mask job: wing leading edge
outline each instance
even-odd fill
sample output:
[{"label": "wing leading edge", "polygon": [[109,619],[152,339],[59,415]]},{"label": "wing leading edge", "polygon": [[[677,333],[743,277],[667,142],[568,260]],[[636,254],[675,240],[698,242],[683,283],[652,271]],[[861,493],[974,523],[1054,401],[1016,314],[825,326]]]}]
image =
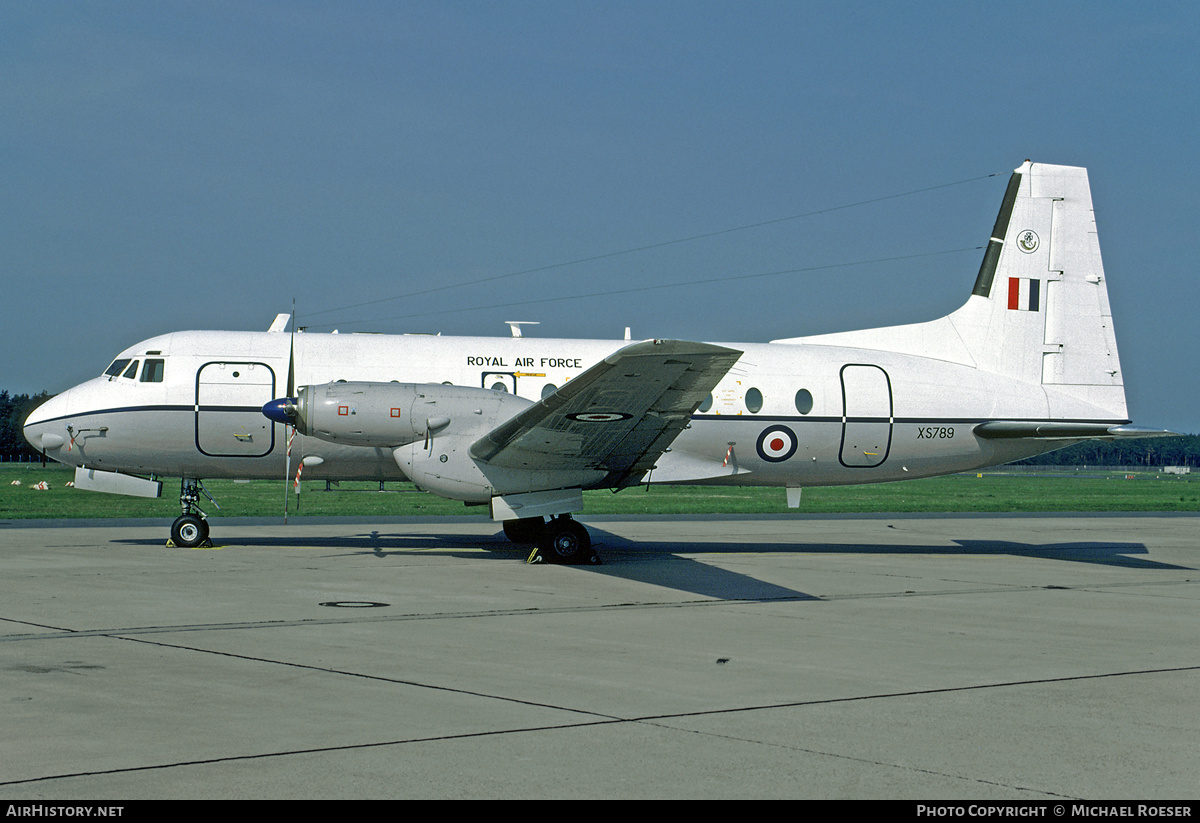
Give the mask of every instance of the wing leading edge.
[{"label": "wing leading edge", "polygon": [[685,427],[699,405],[737,361],[743,352],[710,344],[672,340],[652,340],[624,347],[475,442],[469,450],[474,459],[505,468],[555,470],[599,470],[607,473],[599,488],[620,488],[636,484]]}]

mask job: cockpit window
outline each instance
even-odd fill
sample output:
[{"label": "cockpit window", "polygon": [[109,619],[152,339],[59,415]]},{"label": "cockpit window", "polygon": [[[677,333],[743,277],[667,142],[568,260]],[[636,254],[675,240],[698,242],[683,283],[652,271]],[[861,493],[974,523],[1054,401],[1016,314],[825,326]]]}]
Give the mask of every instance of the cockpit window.
[{"label": "cockpit window", "polygon": [[134,360],[126,370],[122,376],[131,379],[136,378],[139,362],[140,361]]},{"label": "cockpit window", "polygon": [[140,378],[140,382],[150,382],[159,383],[163,382],[164,368],[164,359],[148,358],[146,359]]},{"label": "cockpit window", "polygon": [[130,361],[129,359],[116,359],[104,373],[106,376],[113,377],[120,375],[126,368]]}]

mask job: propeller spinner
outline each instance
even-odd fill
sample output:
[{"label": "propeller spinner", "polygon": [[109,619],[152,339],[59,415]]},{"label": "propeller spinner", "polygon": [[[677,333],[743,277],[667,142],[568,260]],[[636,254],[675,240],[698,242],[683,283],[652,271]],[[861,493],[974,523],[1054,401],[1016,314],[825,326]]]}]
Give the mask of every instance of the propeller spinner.
[{"label": "propeller spinner", "polygon": [[295,426],[298,418],[298,408],[299,398],[295,397],[276,398],[264,405],[261,410],[265,417],[275,422],[290,426]]}]

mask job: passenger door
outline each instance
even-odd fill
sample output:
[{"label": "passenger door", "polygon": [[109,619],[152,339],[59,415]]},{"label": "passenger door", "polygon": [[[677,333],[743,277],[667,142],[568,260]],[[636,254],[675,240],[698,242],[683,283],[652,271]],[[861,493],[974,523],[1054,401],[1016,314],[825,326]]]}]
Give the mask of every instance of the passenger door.
[{"label": "passenger door", "polygon": [[274,441],[274,426],[261,412],[262,406],[275,397],[275,374],[266,363],[217,361],[205,364],[198,370],[196,385],[196,445],[201,453],[211,456],[229,457],[236,456],[257,457],[271,453]]},{"label": "passenger door", "polygon": [[893,421],[893,410],[890,380],[886,372],[878,366],[861,364],[849,364],[842,367],[841,378],[844,406],[842,439],[840,457],[842,465],[853,468],[865,468],[879,466],[886,460],[890,449]]}]

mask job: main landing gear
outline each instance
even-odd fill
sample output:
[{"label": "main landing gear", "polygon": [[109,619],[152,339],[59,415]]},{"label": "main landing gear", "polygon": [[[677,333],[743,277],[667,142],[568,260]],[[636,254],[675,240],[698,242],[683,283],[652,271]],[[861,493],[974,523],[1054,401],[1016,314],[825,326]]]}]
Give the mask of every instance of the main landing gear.
[{"label": "main landing gear", "polygon": [[548,522],[539,517],[503,521],[504,534],[515,543],[534,543],[535,547],[527,559],[529,563],[546,562],[565,564],[600,564],[600,558],[591,546],[590,536],[585,528],[569,515],[562,515],[551,518]]},{"label": "main landing gear", "polygon": [[203,493],[216,506],[216,501],[207,493],[199,479],[183,478],[181,482],[180,503],[182,514],[172,523],[169,545],[184,548],[194,548],[204,545],[211,546],[207,516],[198,506],[199,494]]}]

